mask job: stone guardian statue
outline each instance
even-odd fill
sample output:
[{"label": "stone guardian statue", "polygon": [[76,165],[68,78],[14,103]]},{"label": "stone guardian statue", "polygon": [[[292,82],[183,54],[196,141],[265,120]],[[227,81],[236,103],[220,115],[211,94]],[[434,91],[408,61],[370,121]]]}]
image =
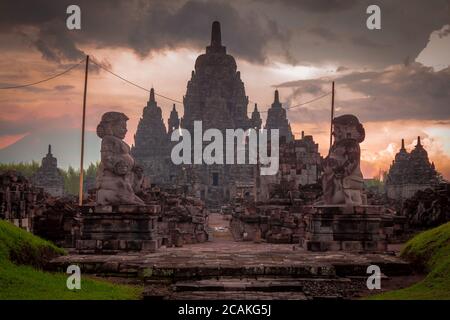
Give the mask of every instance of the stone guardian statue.
[{"label": "stone guardian statue", "polygon": [[136,194],[141,191],[143,179],[143,172],[141,168],[135,164],[135,160],[130,153],[130,147],[123,140],[127,132],[127,128],[126,123],[128,118],[124,113],[116,112],[108,112],[102,115],[101,121],[97,127],[97,135],[102,139],[101,146],[101,163],[98,170],[96,182],[97,192],[97,204],[102,205],[146,205]]},{"label": "stone guardian statue", "polygon": [[360,157],[361,153],[359,144],[365,140],[365,130],[355,115],[344,115],[338,117],[333,120],[333,131],[334,141],[329,154],[324,161],[322,183],[324,198],[324,204],[329,205],[344,205],[349,206],[362,205],[364,201],[362,193],[364,181],[360,166]]}]

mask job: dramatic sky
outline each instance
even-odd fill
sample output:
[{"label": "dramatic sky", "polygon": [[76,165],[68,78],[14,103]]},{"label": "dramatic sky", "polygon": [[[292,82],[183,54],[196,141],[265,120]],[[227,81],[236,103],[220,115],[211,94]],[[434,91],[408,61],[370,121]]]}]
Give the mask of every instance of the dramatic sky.
[{"label": "dramatic sky", "polygon": [[[222,40],[229,53],[235,57],[250,100],[258,103],[259,110],[266,110],[272,101],[274,89],[278,87],[283,105],[288,107],[313,99],[330,91],[332,80],[336,81],[336,114],[352,113],[358,116],[366,128],[366,140],[362,146],[363,173],[368,178],[388,168],[404,137],[408,150],[413,147],[419,135],[437,169],[450,180],[450,0],[403,0],[387,1],[345,0],[315,0],[157,1],[122,1],[114,0],[86,1],[44,1],[2,0],[0,6],[0,87],[33,82],[65,70],[88,54],[97,62],[143,87],[154,87],[157,93],[179,100],[183,97],[196,58],[209,43],[211,22],[218,19],[222,25]],[[0,150],[28,135],[80,128],[83,81],[83,69],[81,65],[68,74],[37,86],[13,90],[0,90]],[[149,94],[132,86],[97,68],[90,68],[87,129],[93,131],[103,112],[113,110],[125,112],[130,117],[127,141],[131,145],[136,127]],[[299,136],[301,131],[313,135],[323,155],[328,151],[330,97],[287,111],[295,135]],[[371,3],[381,6],[382,30],[366,29],[366,9]],[[81,30],[66,30],[66,7],[77,3],[81,8]],[[173,102],[158,97],[158,101],[166,121]],[[53,150],[59,158],[64,158],[64,150]],[[184,108],[177,103],[178,110],[181,116]]]}]

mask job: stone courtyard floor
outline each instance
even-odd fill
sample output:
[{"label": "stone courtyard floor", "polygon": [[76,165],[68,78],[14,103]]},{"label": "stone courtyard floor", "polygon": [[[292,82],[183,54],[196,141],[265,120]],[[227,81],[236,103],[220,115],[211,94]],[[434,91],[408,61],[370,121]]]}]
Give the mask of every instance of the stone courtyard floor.
[{"label": "stone courtyard floor", "polygon": [[393,253],[387,254],[362,254],[346,252],[334,252],[316,253],[303,250],[298,245],[239,242],[234,242],[226,229],[228,222],[218,215],[212,215],[209,226],[215,230],[213,241],[200,244],[186,245],[179,248],[161,248],[155,253],[132,253],[112,255],[81,255],[71,254],[57,258],[51,262],[55,269],[64,270],[69,264],[79,264],[81,272],[128,282],[145,284],[145,298],[190,299],[291,299],[355,298],[369,293],[366,286],[367,275],[366,270],[369,265],[379,265],[382,273],[382,288],[395,288],[407,286],[418,279],[412,274],[410,265],[399,258]]}]

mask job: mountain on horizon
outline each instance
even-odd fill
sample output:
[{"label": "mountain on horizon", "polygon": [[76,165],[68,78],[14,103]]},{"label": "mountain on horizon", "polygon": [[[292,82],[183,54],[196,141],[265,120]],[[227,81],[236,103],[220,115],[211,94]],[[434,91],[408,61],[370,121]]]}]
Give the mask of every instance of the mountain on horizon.
[{"label": "mountain on horizon", "polygon": [[[80,129],[59,129],[53,130],[40,131],[26,136],[14,143],[0,150],[0,163],[11,163],[30,162],[34,160],[40,163],[42,159],[47,153],[49,144],[52,144],[52,153],[57,159],[59,168],[67,169],[70,165],[75,168],[79,168],[81,142]],[[85,152],[84,163],[85,169],[91,163],[100,162],[100,149],[101,141],[94,132],[87,131],[85,135]]]}]

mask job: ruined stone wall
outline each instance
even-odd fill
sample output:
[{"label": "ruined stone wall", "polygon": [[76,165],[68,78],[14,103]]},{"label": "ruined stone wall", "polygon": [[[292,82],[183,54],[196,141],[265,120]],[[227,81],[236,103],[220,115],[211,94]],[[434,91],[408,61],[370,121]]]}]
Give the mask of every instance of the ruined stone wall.
[{"label": "ruined stone wall", "polygon": [[185,244],[191,244],[204,242],[209,239],[208,220],[208,212],[203,202],[196,198],[185,195],[183,188],[167,189],[163,192],[158,188],[154,188],[148,191],[142,196],[147,205],[157,205],[161,208],[156,222],[157,226],[156,229],[162,245],[169,246],[181,246]]},{"label": "ruined stone wall", "polygon": [[15,171],[8,171],[0,174],[0,218],[10,221],[11,223],[28,231],[33,233],[33,218],[43,210],[42,201],[44,194],[42,188],[37,188],[32,185],[29,180],[19,173]]},{"label": "ruined stone wall", "polygon": [[232,214],[232,218],[230,222],[230,230],[235,241],[255,241],[253,242],[265,241],[269,243],[299,243],[304,231],[304,225],[302,219],[302,214],[293,207],[286,205],[261,205],[254,207],[247,207],[235,208]]},{"label": "ruined stone wall", "polygon": [[304,187],[314,185],[320,182],[321,165],[322,159],[318,150],[318,144],[316,144],[311,136],[304,136],[302,133],[302,138],[288,143],[281,144],[279,150],[279,169],[276,175],[272,176],[263,176],[257,177],[258,193],[257,197],[259,201],[267,201],[277,193],[282,193],[277,196],[287,197],[289,192],[291,193],[300,191]]},{"label": "ruined stone wall", "polygon": [[386,191],[388,198],[393,199],[401,200],[404,199],[408,199],[414,196],[418,191],[422,191],[428,189],[432,189],[436,186],[435,185],[430,183],[428,184],[420,184],[406,183],[408,184],[391,185],[393,184],[387,185],[386,186]]},{"label": "ruined stone wall", "polygon": [[450,221],[450,183],[443,183],[436,187],[418,191],[411,197],[403,202],[401,208],[402,215],[406,216],[408,224],[411,229],[421,229],[430,228]]}]

